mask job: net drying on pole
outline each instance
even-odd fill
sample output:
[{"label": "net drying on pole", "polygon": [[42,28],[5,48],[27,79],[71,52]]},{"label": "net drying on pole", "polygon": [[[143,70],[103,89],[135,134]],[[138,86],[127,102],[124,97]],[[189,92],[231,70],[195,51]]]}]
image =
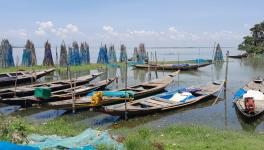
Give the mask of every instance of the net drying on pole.
[{"label": "net drying on pole", "polygon": [[117,62],[116,51],[115,53],[114,45],[111,45],[109,49],[108,55],[108,59],[110,64],[116,64]]},{"label": "net drying on pole", "polygon": [[214,61],[218,62],[222,62],[224,60],[223,57],[222,48],[221,50],[220,44],[217,44],[216,51],[215,49]]},{"label": "net drying on pole", "polygon": [[140,43],[139,48],[138,54],[139,56],[138,63],[146,63],[144,62],[148,61],[148,59],[145,47],[143,43]]},{"label": "net drying on pole", "polygon": [[68,61],[69,65],[74,65],[76,66],[81,64],[81,61],[80,56],[78,43],[75,41],[74,43],[73,41],[72,47],[69,47],[68,57]]},{"label": "net drying on pole", "polygon": [[127,60],[127,53],[125,45],[122,44],[121,46],[120,53],[120,57],[119,61],[122,62],[128,61]]},{"label": "net drying on pole", "polygon": [[138,62],[139,60],[139,55],[137,47],[135,47],[133,53],[132,61],[134,62]]},{"label": "net drying on pole", "polygon": [[81,64],[90,64],[90,58],[89,45],[85,42],[83,43],[81,43],[80,49],[81,57],[80,55],[81,60]]},{"label": "net drying on pole", "polygon": [[1,43],[0,50],[0,67],[4,68],[9,67],[10,67],[14,66],[13,53],[13,49],[8,40],[7,39],[3,39]]},{"label": "net drying on pole", "polygon": [[61,45],[60,56],[60,66],[62,67],[66,67],[67,65],[67,61],[68,63],[67,58],[67,50],[65,42],[63,41]]},{"label": "net drying on pole", "polygon": [[109,60],[108,62],[107,49],[105,44],[104,48],[102,45],[100,48],[97,61],[98,64],[108,64]]},{"label": "net drying on pole", "polygon": [[27,67],[31,66],[35,66],[37,63],[35,49],[33,42],[32,42],[29,40],[27,40],[27,42],[25,46],[25,49],[23,50],[22,61],[22,66],[27,66]]},{"label": "net drying on pole", "polygon": [[45,44],[45,52],[43,62],[43,66],[54,66],[54,63],[51,50],[51,46],[49,42],[47,41]]}]

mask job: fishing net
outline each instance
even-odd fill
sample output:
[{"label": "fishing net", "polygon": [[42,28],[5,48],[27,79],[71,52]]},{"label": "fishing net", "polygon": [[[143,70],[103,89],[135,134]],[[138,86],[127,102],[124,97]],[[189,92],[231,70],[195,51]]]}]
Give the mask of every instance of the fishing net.
[{"label": "fishing net", "polygon": [[117,62],[116,51],[115,53],[114,45],[111,45],[109,49],[108,55],[108,59],[110,64],[116,64]]},{"label": "fishing net", "polygon": [[214,61],[219,61],[219,62],[224,60],[223,57],[222,49],[221,48],[219,44],[217,44],[217,45],[214,57]]},{"label": "fishing net", "polygon": [[107,51],[106,44],[105,47],[101,47],[99,51],[99,53],[97,61],[98,64],[108,64],[108,60]]},{"label": "fishing net", "polygon": [[14,66],[13,53],[13,49],[11,45],[10,45],[8,40],[4,39],[5,40],[2,40],[0,48],[0,67],[4,68],[9,67],[10,67]]},{"label": "fishing net", "polygon": [[139,54],[138,63],[145,63],[148,59],[144,44],[142,43],[140,43],[139,47],[138,56]]},{"label": "fishing net", "polygon": [[51,50],[51,46],[49,42],[47,41],[45,44],[45,51],[43,63],[43,66],[54,66],[54,64]]},{"label": "fishing net", "polygon": [[112,136],[106,131],[100,131],[91,129],[87,129],[75,137],[65,137],[54,135],[50,135],[50,136],[34,134],[28,136],[29,144],[30,142],[29,146],[36,147],[42,149],[50,149],[54,148],[69,149],[84,149],[82,148],[91,149],[95,149],[95,147],[101,145],[105,145],[109,147],[113,147],[115,149],[120,150],[124,149],[124,148],[123,144],[118,143],[114,138],[116,138]]},{"label": "fishing net", "polygon": [[68,57],[68,61],[69,65],[80,65],[81,63],[81,61],[80,56],[78,43],[75,41],[74,43],[73,41],[72,47],[69,47]]},{"label": "fishing net", "polygon": [[119,61],[122,62],[123,62],[127,61],[127,56],[126,47],[122,44],[121,46],[120,57]]},{"label": "fishing net", "polygon": [[65,42],[63,41],[61,45],[60,58],[60,66],[64,67],[67,66],[67,50]]},{"label": "fishing net", "polygon": [[27,40],[27,42],[25,46],[25,49],[23,50],[22,59],[22,66],[27,66],[27,67],[36,65],[37,64],[36,57],[35,48],[33,43],[29,40]]},{"label": "fishing net", "polygon": [[90,62],[90,58],[89,45],[85,42],[83,43],[81,43],[80,49],[81,57],[80,55],[81,60],[81,64],[89,64]]},{"label": "fishing net", "polygon": [[132,61],[134,62],[138,62],[139,60],[139,54],[137,48],[138,47],[135,47],[133,53]]}]

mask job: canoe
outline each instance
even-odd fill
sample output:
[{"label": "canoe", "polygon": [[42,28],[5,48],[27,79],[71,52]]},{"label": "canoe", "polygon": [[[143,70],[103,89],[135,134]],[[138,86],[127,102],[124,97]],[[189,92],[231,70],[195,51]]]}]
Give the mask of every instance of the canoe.
[{"label": "canoe", "polygon": [[[48,87],[53,91],[61,90],[63,89],[70,88],[71,86],[71,80],[60,80],[62,81],[57,81],[53,82],[36,84],[24,86],[20,86],[15,89],[14,87],[12,88],[0,89],[0,99],[7,98],[11,98],[15,96],[15,92],[16,90],[16,95],[17,97],[30,96],[34,94],[34,91],[36,87]],[[72,83],[74,82],[76,82],[76,86],[78,86],[83,85],[88,83],[92,80],[96,78],[102,74],[103,73],[97,73],[95,74],[90,75],[79,77],[78,77],[76,81],[74,80],[76,79],[72,79]]]},{"label": "canoe", "polygon": [[[18,97],[12,98],[5,98],[0,100],[1,103],[5,103],[11,105],[23,105],[24,107],[29,106],[30,106],[35,103],[40,104],[51,102],[64,100],[72,98],[72,89],[70,88],[66,89],[52,92],[50,97],[46,99],[40,99],[36,98],[33,96]],[[73,89],[74,92],[76,97],[84,96],[85,95],[90,92],[97,90],[102,90],[107,86],[113,82],[117,78],[109,78],[109,79],[86,85],[78,86],[74,88]]]},{"label": "canoe", "polygon": [[134,68],[139,69],[146,69],[150,68],[152,70],[156,69],[159,70],[179,70],[183,71],[194,70],[198,69],[200,67],[204,67],[210,65],[210,63],[204,63],[200,64],[172,64],[149,64],[151,65],[145,64],[140,64],[132,65]]},{"label": "canoe", "polygon": [[234,55],[230,55],[227,57],[232,58],[238,58],[238,59],[247,57],[249,55],[245,53],[245,54]]},{"label": "canoe", "polygon": [[254,100],[255,106],[255,108],[253,112],[249,112],[246,108],[245,104],[245,100],[243,99],[243,95],[247,93],[246,92],[250,90],[259,91],[260,93],[264,93],[264,83],[263,81],[261,82],[258,80],[254,81],[252,81],[248,83],[236,92],[236,93],[233,99],[236,107],[235,107],[244,118],[245,119],[255,119],[262,115],[264,112],[264,99],[262,100]]},{"label": "canoe", "polygon": [[201,86],[186,88],[179,89],[161,94],[155,96],[137,100],[131,102],[118,104],[114,105],[106,106],[103,107],[103,112],[111,115],[124,117],[125,112],[126,112],[128,117],[132,117],[148,115],[149,114],[158,113],[175,109],[177,109],[191,105],[211,96],[219,91],[220,91],[223,86],[223,84],[221,83],[217,83],[213,82],[215,83],[208,83],[207,85]]},{"label": "canoe", "polygon": [[1,73],[0,76],[0,88],[4,88],[3,87],[15,85],[15,81],[17,80],[17,84],[27,83],[34,82],[38,79],[54,71],[56,69],[48,69],[48,70],[33,72],[19,71],[16,73],[17,72],[5,73]]},{"label": "canoe", "polygon": [[[167,86],[172,82],[174,77],[180,72],[178,71],[175,72],[170,74],[169,75],[162,79],[153,80],[149,82],[147,82],[137,85],[128,87],[127,90],[135,92],[134,93],[134,99],[137,99],[153,95],[161,92],[164,91]],[[108,97],[104,98],[104,100],[100,102],[101,103],[95,105],[91,103],[91,97],[87,96],[77,99],[76,100],[76,107],[77,109],[93,107],[98,107],[106,105],[113,104],[124,101],[125,99],[126,98]],[[67,109],[71,108],[72,104],[72,100],[70,99],[68,100],[60,101],[56,102],[52,102],[48,103],[49,106],[53,108],[60,108]],[[126,89],[122,88],[123,89],[111,90],[116,92],[119,91],[126,91]]]}]

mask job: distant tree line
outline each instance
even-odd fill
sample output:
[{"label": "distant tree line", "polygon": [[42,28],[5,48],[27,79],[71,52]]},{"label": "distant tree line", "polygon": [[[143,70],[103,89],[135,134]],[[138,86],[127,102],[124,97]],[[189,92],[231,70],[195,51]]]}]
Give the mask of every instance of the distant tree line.
[{"label": "distant tree line", "polygon": [[264,21],[258,24],[255,24],[254,27],[250,28],[251,34],[251,35],[246,36],[243,38],[244,40],[239,46],[239,50],[246,51],[247,53],[251,53],[262,54],[264,53]]}]

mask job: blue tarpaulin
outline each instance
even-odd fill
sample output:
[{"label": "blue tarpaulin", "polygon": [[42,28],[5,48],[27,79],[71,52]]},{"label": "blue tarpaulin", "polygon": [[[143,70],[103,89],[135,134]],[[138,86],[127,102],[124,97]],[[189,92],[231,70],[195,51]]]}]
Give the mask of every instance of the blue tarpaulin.
[{"label": "blue tarpaulin", "polygon": [[23,145],[19,145],[8,142],[0,142],[0,149],[3,150],[39,150],[39,148],[35,147],[27,146]]},{"label": "blue tarpaulin", "polygon": [[233,100],[241,98],[246,92],[247,94],[247,91],[241,88],[237,91],[236,90],[236,94],[235,92],[233,99],[235,99]]}]

